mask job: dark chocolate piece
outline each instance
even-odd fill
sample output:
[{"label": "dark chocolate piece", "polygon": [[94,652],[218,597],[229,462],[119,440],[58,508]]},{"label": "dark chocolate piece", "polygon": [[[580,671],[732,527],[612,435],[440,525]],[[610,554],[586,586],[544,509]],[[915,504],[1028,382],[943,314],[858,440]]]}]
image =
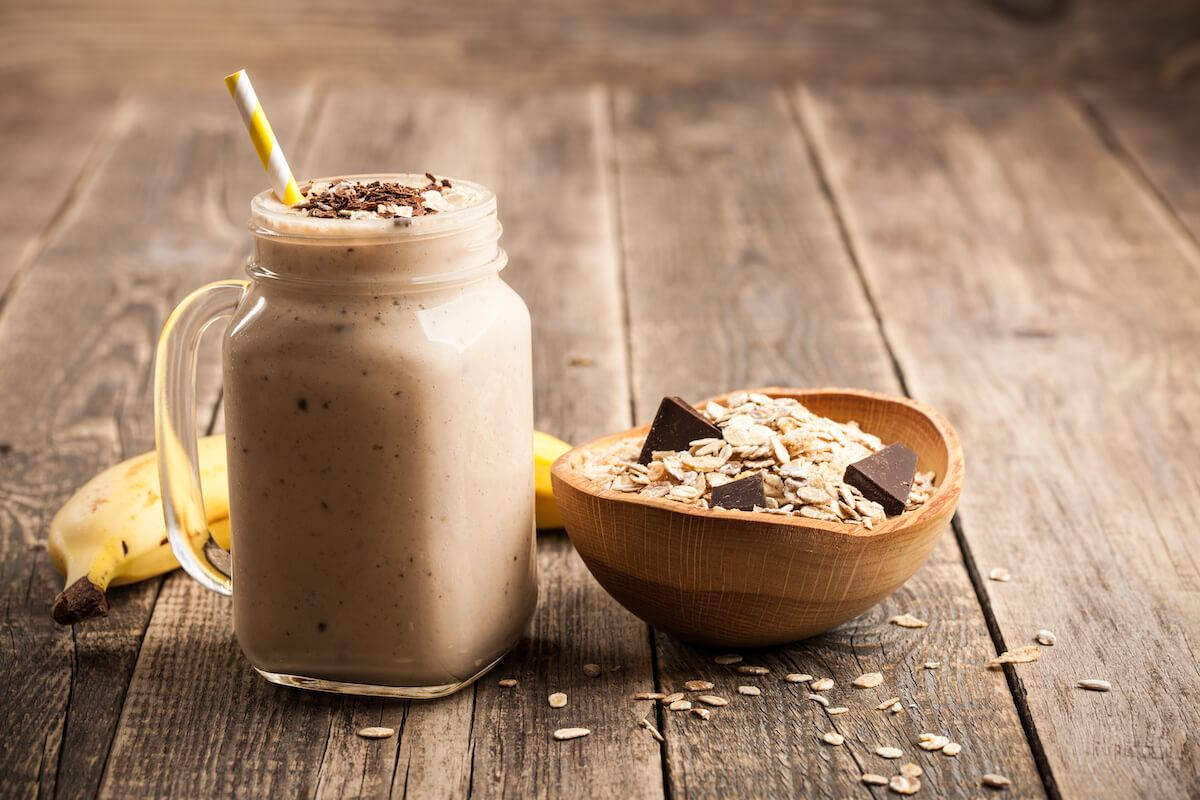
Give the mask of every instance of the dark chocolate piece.
[{"label": "dark chocolate piece", "polygon": [[880,504],[888,516],[895,516],[903,512],[914,479],[918,458],[916,453],[898,442],[884,449],[848,466],[843,477],[844,482],[859,489],[865,498]]},{"label": "dark chocolate piece", "polygon": [[721,438],[722,434],[719,428],[708,420],[679,397],[667,396],[661,402],[639,458],[639,463],[646,464],[651,463],[653,451],[679,451],[688,449],[692,441],[707,438]]},{"label": "dark chocolate piece", "polygon": [[763,477],[760,471],[750,476],[730,482],[712,489],[711,507],[719,507],[731,509],[750,511],[756,506],[761,507],[766,507]]}]

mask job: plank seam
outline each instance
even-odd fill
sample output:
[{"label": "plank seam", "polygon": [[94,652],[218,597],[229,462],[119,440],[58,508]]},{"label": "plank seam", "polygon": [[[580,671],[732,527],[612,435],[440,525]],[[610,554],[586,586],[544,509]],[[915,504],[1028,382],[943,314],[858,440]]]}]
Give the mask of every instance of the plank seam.
[{"label": "plank seam", "polygon": [[[881,340],[890,359],[897,379],[905,395],[911,396],[903,369],[887,335],[877,300],[872,292],[848,226],[843,208],[837,197],[817,149],[817,139],[795,93],[806,91],[802,85],[790,91],[784,91],[785,100],[800,134],[820,190],[836,223],[842,243],[860,287],[873,315]],[[1062,800],[1062,795],[1052,771],[1047,754],[1029,706],[1027,693],[1011,665],[1005,665],[1004,670],[1013,702],[1042,783],[1050,800]],[[962,528],[960,516],[956,513],[950,522],[961,556],[990,636],[998,654],[1005,651],[1004,638],[983,584],[983,578],[978,569]]]},{"label": "plank seam", "polygon": [[93,140],[87,156],[44,228],[23,248],[7,286],[0,289],[0,319],[11,301],[26,281],[38,259],[60,232],[68,216],[99,173],[100,168],[114,150],[123,121],[133,103],[128,95],[123,94],[114,99],[114,107],[100,128],[100,132]]},{"label": "plank seam", "polygon": [[1200,232],[1194,231],[1180,214],[1164,191],[1160,188],[1135,154],[1133,149],[1125,145],[1117,131],[1096,104],[1079,92],[1073,92],[1070,97],[1086,123],[1134,183],[1144,189],[1159,212],[1165,216],[1168,224],[1187,244],[1193,265],[1200,263]]},{"label": "plank seam", "polygon": [[613,235],[616,240],[615,255],[619,291],[621,295],[621,325],[624,335],[625,365],[627,385],[629,396],[629,418],[632,424],[637,422],[636,393],[634,383],[634,364],[626,248],[626,236],[621,209],[621,175],[619,155],[615,91],[610,87],[605,87],[607,102],[604,107],[608,114],[608,122],[611,147],[609,162],[603,172],[609,175],[609,190],[611,214],[614,228]]},{"label": "plank seam", "polygon": [[[59,779],[61,774],[63,757],[65,749],[67,734],[70,724],[72,705],[79,668],[78,659],[78,648],[74,624],[71,628],[72,660],[72,668],[62,729],[55,769],[53,797],[57,797],[59,793]],[[39,795],[40,793],[40,777],[41,767],[39,764]],[[97,785],[97,796],[99,790]]]},{"label": "plank seam", "polygon": [[[475,740],[474,735],[476,718],[479,711],[478,702],[479,681],[477,679],[472,686],[472,704],[471,721],[468,733],[469,765],[467,787],[467,798],[473,797],[474,787],[475,761]],[[405,785],[405,797],[407,797],[407,782],[410,775],[406,774]],[[410,767],[411,765],[411,753],[410,755]]]}]

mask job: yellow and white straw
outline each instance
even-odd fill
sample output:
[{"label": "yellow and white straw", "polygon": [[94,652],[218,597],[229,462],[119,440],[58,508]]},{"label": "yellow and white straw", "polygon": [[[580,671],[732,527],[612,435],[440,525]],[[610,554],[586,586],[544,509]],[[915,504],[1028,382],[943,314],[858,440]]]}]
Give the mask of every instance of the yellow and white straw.
[{"label": "yellow and white straw", "polygon": [[304,199],[300,192],[283,152],[277,141],[245,70],[240,70],[224,78],[225,83],[248,129],[250,137],[272,184],[276,196],[286,205],[291,206]]}]

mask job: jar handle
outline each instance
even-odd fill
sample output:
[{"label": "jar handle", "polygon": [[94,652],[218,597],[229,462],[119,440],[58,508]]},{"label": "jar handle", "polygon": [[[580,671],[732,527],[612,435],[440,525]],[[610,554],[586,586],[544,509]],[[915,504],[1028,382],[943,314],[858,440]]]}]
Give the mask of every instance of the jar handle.
[{"label": "jar handle", "polygon": [[[154,382],[155,431],[161,495],[168,536],[174,554],[185,570],[205,587],[225,596],[233,594],[228,554],[217,544],[208,527],[204,509],[198,461],[198,444],[195,432],[195,395],[197,346],[203,333],[213,322],[233,314],[249,285],[247,281],[228,280],[209,284],[194,291],[177,306],[166,322],[157,346]],[[213,555],[225,565],[214,564]]]}]

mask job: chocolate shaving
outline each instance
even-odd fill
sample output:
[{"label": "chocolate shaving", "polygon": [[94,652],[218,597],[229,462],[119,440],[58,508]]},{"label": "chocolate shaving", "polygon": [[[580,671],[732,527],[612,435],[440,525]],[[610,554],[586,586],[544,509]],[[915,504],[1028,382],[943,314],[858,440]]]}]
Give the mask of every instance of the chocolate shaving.
[{"label": "chocolate shaving", "polygon": [[440,181],[430,173],[425,173],[430,183],[421,189],[392,182],[375,181],[364,183],[345,182],[343,178],[332,181],[328,190],[306,195],[305,200],[291,207],[316,218],[349,218],[354,211],[370,212],[380,218],[387,219],[403,216],[386,207],[397,206],[412,208],[412,216],[420,216],[437,213],[436,209],[426,208],[423,192],[440,191],[453,187],[447,178]]}]

